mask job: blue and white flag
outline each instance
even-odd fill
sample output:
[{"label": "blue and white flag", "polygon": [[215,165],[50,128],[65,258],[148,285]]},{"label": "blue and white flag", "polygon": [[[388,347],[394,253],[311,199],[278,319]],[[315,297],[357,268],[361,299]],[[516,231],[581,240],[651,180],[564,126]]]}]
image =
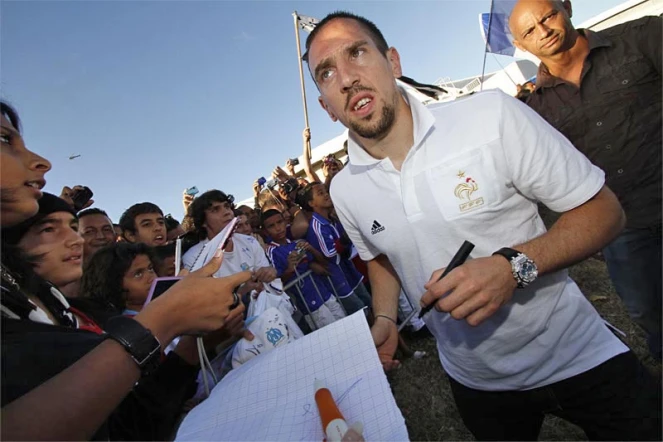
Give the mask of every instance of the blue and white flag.
[{"label": "blue and white flag", "polygon": [[493,0],[491,3],[491,13],[480,13],[480,27],[482,35],[487,44],[487,52],[510,56],[514,56],[516,49],[512,44],[513,38],[508,25],[509,17],[516,2],[515,0]]}]

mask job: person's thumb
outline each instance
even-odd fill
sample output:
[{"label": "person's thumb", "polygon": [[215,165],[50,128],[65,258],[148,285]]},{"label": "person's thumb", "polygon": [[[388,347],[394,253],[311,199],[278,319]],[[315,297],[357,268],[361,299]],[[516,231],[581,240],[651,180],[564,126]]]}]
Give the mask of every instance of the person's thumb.
[{"label": "person's thumb", "polygon": [[356,422],[350,426],[348,430],[343,436],[342,441],[345,442],[356,442],[365,440],[362,435],[363,431],[363,424],[360,422]]},{"label": "person's thumb", "polygon": [[363,423],[358,421],[351,425],[350,428],[360,434],[363,434]]},{"label": "person's thumb", "polygon": [[247,329],[244,329],[242,332],[242,337],[247,340],[250,341],[252,341],[255,337],[251,331]]}]

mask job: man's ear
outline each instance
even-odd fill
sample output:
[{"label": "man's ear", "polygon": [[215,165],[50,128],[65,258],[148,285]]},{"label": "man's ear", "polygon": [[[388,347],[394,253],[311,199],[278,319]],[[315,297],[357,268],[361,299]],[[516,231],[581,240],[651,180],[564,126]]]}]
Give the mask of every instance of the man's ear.
[{"label": "man's ear", "polygon": [[318,96],[318,101],[322,108],[326,111],[333,122],[337,122],[339,120],[336,116],[329,108],[322,97],[323,96]]},{"label": "man's ear", "polygon": [[399,54],[396,48],[392,47],[388,49],[388,50],[386,55],[392,66],[392,73],[395,78],[400,78],[402,75],[402,68]]},{"label": "man's ear", "polygon": [[567,13],[570,19],[572,16],[572,7],[571,0],[564,0],[562,4]]}]

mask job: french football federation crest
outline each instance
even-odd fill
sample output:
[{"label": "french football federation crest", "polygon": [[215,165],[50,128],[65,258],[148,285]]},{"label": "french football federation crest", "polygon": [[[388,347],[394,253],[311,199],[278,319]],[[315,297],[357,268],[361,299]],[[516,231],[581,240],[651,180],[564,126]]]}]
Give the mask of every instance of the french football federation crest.
[{"label": "french football federation crest", "polygon": [[454,195],[462,201],[459,206],[460,212],[466,212],[482,206],[484,203],[483,197],[472,198],[472,195],[479,191],[479,184],[470,176],[465,177],[465,172],[459,171],[457,175],[459,179],[464,180],[454,188]]}]

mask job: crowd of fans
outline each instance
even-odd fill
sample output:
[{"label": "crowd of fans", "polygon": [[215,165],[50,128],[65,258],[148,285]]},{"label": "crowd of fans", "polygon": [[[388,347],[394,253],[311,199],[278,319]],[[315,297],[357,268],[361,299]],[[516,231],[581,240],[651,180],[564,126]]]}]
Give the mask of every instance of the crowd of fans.
[{"label": "crowd of fans", "polygon": [[[224,326],[205,336],[205,349],[210,360],[218,355],[234,367],[261,352],[238,354],[238,349],[255,338],[248,325],[270,307],[276,307],[290,322],[288,342],[362,309],[372,322],[370,287],[356,251],[336,216],[328,191],[330,182],[344,165],[332,156],[323,160],[324,183],[311,171],[310,158],[305,161],[306,178],[296,177],[291,159],[284,168],[276,167],[270,180],[258,180],[254,185],[255,207],[235,206],[233,196],[215,188],[195,196],[185,190],[183,198],[184,215],[181,223],[152,202],[139,202],[128,207],[117,221],[103,210],[103,201],[80,200],[84,186],[65,187],[60,196],[38,191],[45,183],[43,176],[51,167],[48,161],[29,152],[21,141],[18,116],[12,108],[2,103],[3,152],[2,263],[3,317],[15,320],[3,321],[3,361],[13,361],[4,365],[2,399],[4,408],[84,356],[103,341],[78,336],[59,357],[55,357],[43,347],[67,339],[67,333],[87,332],[93,336],[104,336],[107,325],[117,317],[140,318],[146,309],[155,277],[177,277],[177,264],[181,262],[180,276],[202,272],[219,278],[250,274],[235,291],[242,304],[217,324]],[[155,440],[171,437],[177,418],[197,389],[198,370],[194,338],[184,333],[170,333],[171,343],[161,340],[161,362],[157,369],[142,376],[125,399],[117,403],[107,420],[93,436],[102,438]],[[5,144],[20,152],[21,169],[34,176],[21,183],[38,209],[12,219],[11,195],[5,182],[13,177],[5,172]],[[237,226],[220,262],[212,262],[197,271],[205,246],[237,217]],[[36,325],[55,325],[62,335],[49,338]],[[44,363],[26,368],[14,352]],[[403,344],[404,355],[414,354]]]}]

